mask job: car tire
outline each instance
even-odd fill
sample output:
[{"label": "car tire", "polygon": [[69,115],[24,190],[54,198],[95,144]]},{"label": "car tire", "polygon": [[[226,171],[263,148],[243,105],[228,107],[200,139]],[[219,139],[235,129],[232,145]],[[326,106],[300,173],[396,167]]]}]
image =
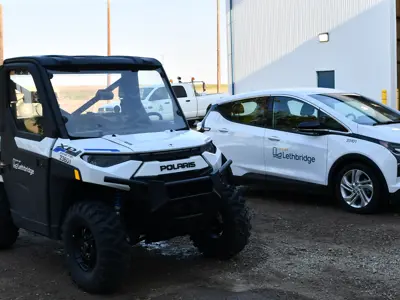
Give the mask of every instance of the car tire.
[{"label": "car tire", "polygon": [[67,263],[71,278],[77,285],[81,289],[89,293],[98,294],[106,294],[114,292],[119,288],[129,269],[130,247],[126,240],[126,235],[118,217],[113,209],[105,204],[97,202],[82,202],[74,205],[70,208],[63,224],[62,233],[62,239],[64,244]]},{"label": "car tire", "polygon": [[14,223],[11,215],[10,208],[6,193],[2,183],[0,186],[0,249],[3,250],[8,249],[12,247],[16,241],[19,235],[19,228],[16,227]]},{"label": "car tire", "polygon": [[251,219],[247,205],[238,188],[228,187],[222,194],[222,204],[218,214],[213,220],[208,228],[191,235],[191,239],[195,247],[207,258],[215,258],[221,260],[228,260],[235,256],[244,249],[248,243],[252,227],[251,223]]},{"label": "car tire", "polygon": [[362,214],[370,214],[379,212],[386,202],[387,196],[387,189],[385,183],[379,177],[374,169],[367,165],[362,163],[350,163],[342,168],[337,174],[334,186],[336,198],[344,209],[350,212]]}]

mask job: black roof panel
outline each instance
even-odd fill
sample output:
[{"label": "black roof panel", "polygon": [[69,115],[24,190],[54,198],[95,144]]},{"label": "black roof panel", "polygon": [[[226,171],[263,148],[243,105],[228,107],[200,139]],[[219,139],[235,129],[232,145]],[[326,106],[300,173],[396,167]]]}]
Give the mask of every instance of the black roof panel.
[{"label": "black roof panel", "polygon": [[45,67],[55,67],[65,65],[82,65],[97,65],[101,64],[106,65],[142,65],[161,66],[161,63],[157,60],[153,58],[144,57],[128,56],[91,56],[80,55],[76,56],[60,55],[43,55],[41,56],[29,56],[9,58],[4,60],[4,64],[11,63],[27,62],[28,61],[37,63]]}]

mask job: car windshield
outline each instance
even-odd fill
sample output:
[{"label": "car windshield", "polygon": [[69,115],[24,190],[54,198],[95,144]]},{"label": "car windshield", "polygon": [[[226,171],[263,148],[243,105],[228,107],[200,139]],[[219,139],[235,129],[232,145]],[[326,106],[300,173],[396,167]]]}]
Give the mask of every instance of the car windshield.
[{"label": "car windshield", "polygon": [[400,123],[400,114],[384,106],[361,95],[353,94],[334,93],[332,94],[319,94],[309,95],[313,98],[323,103],[356,123],[364,125],[382,125],[387,124]]},{"label": "car windshield", "polygon": [[[51,83],[56,94],[59,106],[69,135],[76,138],[99,137],[112,134],[128,134],[158,132],[168,130],[183,130],[188,129],[187,124],[172,92],[158,69],[150,70],[128,70],[110,71],[104,70],[88,71],[82,70],[76,71],[50,70]],[[165,99],[160,99],[151,103],[142,101],[155,85],[164,87],[167,92]]]}]

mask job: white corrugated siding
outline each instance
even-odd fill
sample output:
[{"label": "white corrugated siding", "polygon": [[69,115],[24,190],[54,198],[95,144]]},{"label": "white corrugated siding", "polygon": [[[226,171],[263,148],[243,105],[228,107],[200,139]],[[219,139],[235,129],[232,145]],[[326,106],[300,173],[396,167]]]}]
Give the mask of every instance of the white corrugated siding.
[{"label": "white corrugated siding", "polygon": [[[316,70],[332,69],[336,71],[336,88],[349,88],[351,84],[342,84],[349,81],[347,73],[354,77],[360,72],[359,82],[355,82],[355,91],[362,90],[371,96],[380,95],[381,89],[390,89],[391,63],[392,56],[391,41],[394,33],[389,30],[393,20],[391,14],[393,0],[232,0],[232,21],[228,16],[228,39],[229,35],[230,22],[232,22],[233,81],[235,82],[235,93],[264,88],[292,85],[303,86],[316,86]],[[374,77],[385,77],[373,89],[377,90],[372,95],[372,89],[363,89],[361,81],[370,80]],[[331,42],[321,45],[317,40],[318,34],[324,32],[331,32]],[[228,64],[231,60],[230,45],[228,45]],[[363,78],[367,67],[371,75]],[[382,59],[375,64],[370,61],[375,59]],[[229,5],[226,12],[229,16]]]}]

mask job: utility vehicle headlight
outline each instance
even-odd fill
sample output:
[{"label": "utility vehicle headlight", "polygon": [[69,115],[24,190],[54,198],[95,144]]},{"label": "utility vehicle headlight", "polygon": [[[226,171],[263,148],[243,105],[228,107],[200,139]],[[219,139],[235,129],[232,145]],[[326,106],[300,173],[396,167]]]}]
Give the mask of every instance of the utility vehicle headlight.
[{"label": "utility vehicle headlight", "polygon": [[110,167],[130,160],[131,159],[129,155],[83,155],[81,158],[85,161],[93,165],[95,165],[101,167]]},{"label": "utility vehicle headlight", "polygon": [[217,148],[216,147],[211,140],[210,142],[209,142],[203,146],[202,145],[201,152],[201,153],[205,152],[209,152],[215,154],[217,152]]}]

